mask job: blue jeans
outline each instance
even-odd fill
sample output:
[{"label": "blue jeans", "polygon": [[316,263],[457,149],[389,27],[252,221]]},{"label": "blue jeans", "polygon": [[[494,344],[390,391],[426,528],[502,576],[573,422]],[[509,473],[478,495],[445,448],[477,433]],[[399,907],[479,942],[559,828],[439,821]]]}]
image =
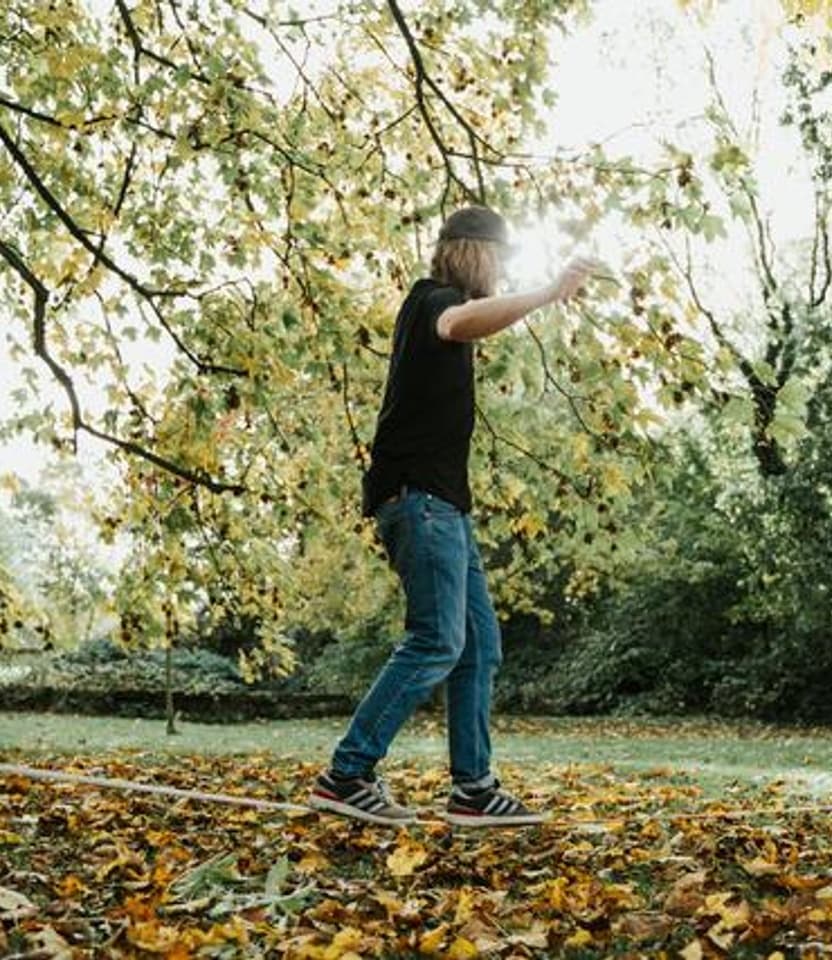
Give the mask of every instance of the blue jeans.
[{"label": "blue jeans", "polygon": [[410,489],[402,499],[381,505],[377,513],[378,532],[404,588],[406,599],[405,637],[393,652],[355,713],[347,731],[333,752],[332,769],[340,775],[370,777],[377,762],[386,755],[389,745],[405,721],[441,681],[447,681],[447,709],[451,776],[459,784],[488,783],[491,777],[489,724],[493,676],[502,659],[499,627],[489,595],[479,551],[473,535],[470,517],[449,503],[423,491]]}]

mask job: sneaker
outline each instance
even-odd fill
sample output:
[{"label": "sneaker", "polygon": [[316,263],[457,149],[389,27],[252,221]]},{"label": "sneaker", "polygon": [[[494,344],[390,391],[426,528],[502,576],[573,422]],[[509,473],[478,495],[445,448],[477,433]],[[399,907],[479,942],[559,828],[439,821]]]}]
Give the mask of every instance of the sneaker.
[{"label": "sneaker", "polygon": [[458,786],[453,786],[445,818],[452,825],[477,827],[492,826],[523,826],[540,824],[546,820],[545,815],[530,810],[519,800],[499,788],[499,781],[495,780],[494,784],[479,791],[468,793]]},{"label": "sneaker", "polygon": [[415,812],[394,802],[384,781],[379,778],[370,781],[359,778],[340,780],[333,778],[328,771],[318,776],[309,799],[309,806],[316,810],[330,812],[371,823],[399,825],[415,822],[416,818]]}]

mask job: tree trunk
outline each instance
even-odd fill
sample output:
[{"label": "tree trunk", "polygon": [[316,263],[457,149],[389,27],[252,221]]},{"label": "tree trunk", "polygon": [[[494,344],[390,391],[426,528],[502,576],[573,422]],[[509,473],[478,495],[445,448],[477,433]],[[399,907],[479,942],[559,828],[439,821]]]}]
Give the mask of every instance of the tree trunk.
[{"label": "tree trunk", "polygon": [[176,735],[178,732],[175,726],[175,720],[173,696],[172,683],[172,643],[169,638],[166,648],[165,667],[165,687],[166,705],[167,735]]}]

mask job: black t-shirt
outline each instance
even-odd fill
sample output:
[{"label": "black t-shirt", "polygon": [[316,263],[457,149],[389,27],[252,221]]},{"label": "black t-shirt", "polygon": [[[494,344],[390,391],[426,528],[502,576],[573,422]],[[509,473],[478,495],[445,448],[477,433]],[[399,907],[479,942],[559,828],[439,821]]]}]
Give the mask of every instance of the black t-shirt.
[{"label": "black t-shirt", "polygon": [[398,492],[403,484],[431,492],[466,512],[471,510],[471,496],[468,481],[468,456],[474,424],[473,344],[441,340],[436,329],[437,318],[447,307],[465,302],[462,291],[430,279],[416,281],[397,315],[385,394],[372,447],[372,464],[364,479],[363,515],[372,515],[381,503]]}]

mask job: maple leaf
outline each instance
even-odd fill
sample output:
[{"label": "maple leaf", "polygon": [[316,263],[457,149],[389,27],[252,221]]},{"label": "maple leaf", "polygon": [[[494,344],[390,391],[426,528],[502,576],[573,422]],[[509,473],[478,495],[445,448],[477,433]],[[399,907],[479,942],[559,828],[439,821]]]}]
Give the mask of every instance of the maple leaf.
[{"label": "maple leaf", "polygon": [[404,835],[395,850],[387,856],[386,863],[392,875],[398,877],[412,876],[416,869],[424,864],[429,854],[422,844]]}]

